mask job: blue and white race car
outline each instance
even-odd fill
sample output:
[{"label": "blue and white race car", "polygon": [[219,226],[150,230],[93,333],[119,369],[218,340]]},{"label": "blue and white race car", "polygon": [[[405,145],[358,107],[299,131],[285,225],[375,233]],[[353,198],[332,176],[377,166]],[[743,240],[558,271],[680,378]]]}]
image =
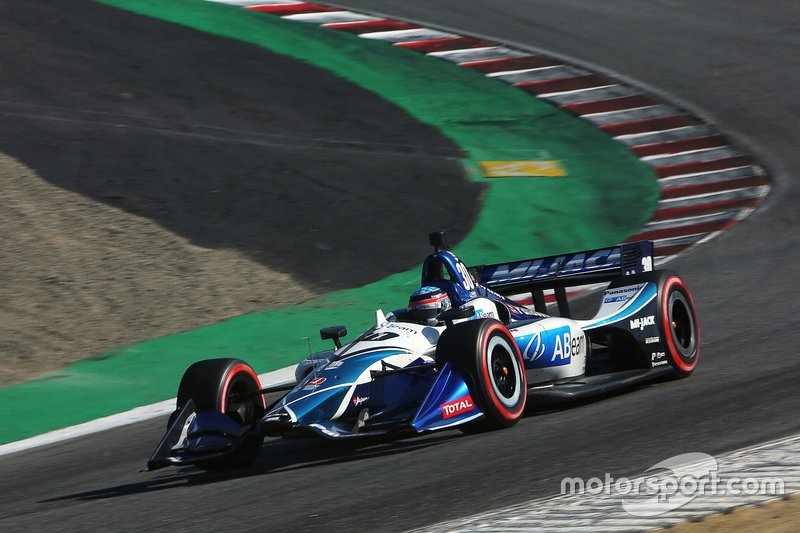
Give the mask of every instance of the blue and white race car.
[{"label": "blue and white race car", "polygon": [[[333,439],[354,439],[400,432],[424,432],[456,427],[469,433],[513,426],[529,406],[590,396],[660,378],[692,374],[699,357],[698,321],[689,289],[675,273],[653,269],[653,244],[645,241],[562,255],[468,268],[447,247],[443,231],[430,234],[434,251],[423,263],[421,286],[411,297],[408,307],[385,314],[378,309],[374,326],[346,344],[341,340],[347,333],[344,326],[322,328],[322,339],[332,339],[334,348],[304,359],[296,369],[296,383],[263,389],[255,372],[247,363],[237,359],[209,359],[190,365],[179,384],[176,409],[170,418],[167,432],[148,463],[148,469],[190,464],[211,470],[247,465],[259,456],[264,436],[307,435]],[[565,288],[609,282],[593,319],[572,320]],[[554,292],[558,313],[548,315],[544,292]],[[534,305],[525,307],[507,296],[529,293]],[[281,392],[279,400],[266,401]]]}]

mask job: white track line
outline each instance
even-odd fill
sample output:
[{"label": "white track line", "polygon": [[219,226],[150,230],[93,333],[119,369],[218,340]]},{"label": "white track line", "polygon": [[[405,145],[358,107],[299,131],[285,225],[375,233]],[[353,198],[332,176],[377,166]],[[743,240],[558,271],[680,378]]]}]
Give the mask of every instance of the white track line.
[{"label": "white track line", "polygon": [[498,79],[510,84],[546,81],[563,78],[574,77],[590,74],[590,72],[569,66],[561,65],[559,66],[551,66],[525,70],[512,73],[499,73],[490,77],[494,79]]},{"label": "white track line", "polygon": [[539,98],[549,101],[557,105],[562,106],[572,104],[578,104],[617,98],[638,95],[642,94],[640,90],[620,84],[615,85],[584,89],[576,91],[563,93],[553,93],[550,95],[538,95]]},{"label": "white track line", "polygon": [[[112,415],[69,427],[52,431],[32,437],[0,446],[0,456],[18,452],[83,436],[168,415],[175,409],[176,399],[172,398],[157,403],[132,409],[125,412]],[[295,381],[294,372],[296,365],[295,365],[259,375],[259,379],[263,387],[278,385]]]},{"label": "white track line", "polygon": [[667,130],[621,135],[614,137],[614,139],[630,147],[640,146],[659,143],[705,137],[713,135],[717,133],[714,129],[706,125],[697,125],[693,126],[686,126]]},{"label": "white track line", "polygon": [[283,16],[285,19],[321,25],[362,22],[380,20],[379,18],[349,11],[337,11],[333,12],[307,13]]},{"label": "white track line", "polygon": [[476,48],[428,53],[429,56],[436,57],[459,64],[504,59],[509,59],[517,57],[522,57],[528,55],[523,52],[503,46],[489,46],[491,47]]},{"label": "white track line", "polygon": [[650,106],[618,110],[606,112],[581,115],[581,118],[590,122],[597,126],[620,124],[631,122],[641,121],[649,119],[681,115],[682,113],[677,109],[671,106],[662,104]]},{"label": "white track line", "polygon": [[432,30],[425,28],[415,28],[417,29],[392,30],[362,33],[358,36],[362,38],[380,40],[395,43],[412,42],[437,39],[456,37],[455,34]]}]

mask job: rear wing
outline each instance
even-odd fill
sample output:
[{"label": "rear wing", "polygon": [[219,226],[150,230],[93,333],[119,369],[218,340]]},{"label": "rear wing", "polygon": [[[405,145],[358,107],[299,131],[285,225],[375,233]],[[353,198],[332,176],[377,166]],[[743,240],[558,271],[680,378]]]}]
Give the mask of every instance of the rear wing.
[{"label": "rear wing", "polygon": [[537,311],[546,312],[543,290],[554,289],[561,316],[569,316],[565,287],[609,282],[620,277],[653,270],[653,241],[638,241],[607,248],[577,252],[567,254],[492,265],[484,265],[471,268],[480,284],[498,293],[506,296],[528,292],[532,294],[534,305]]}]

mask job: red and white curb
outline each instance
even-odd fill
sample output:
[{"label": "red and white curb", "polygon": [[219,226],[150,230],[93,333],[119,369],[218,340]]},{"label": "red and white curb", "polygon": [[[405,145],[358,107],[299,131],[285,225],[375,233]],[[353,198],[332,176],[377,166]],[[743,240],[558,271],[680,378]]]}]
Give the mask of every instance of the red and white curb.
[{"label": "red and white curb", "polygon": [[[625,510],[626,497],[615,493],[615,487],[604,483],[597,495],[581,494],[569,494],[540,499],[434,525],[416,530],[434,533],[462,531],[510,532],[553,531],[597,532],[602,531],[643,531],[671,526],[744,505],[758,504],[800,492],[800,434],[790,437],[742,449],[712,458],[717,462],[720,482],[718,490],[699,490],[688,493],[693,496],[684,504],[655,516],[644,516],[628,507],[630,513]],[[782,479],[782,490],[751,494],[746,487],[754,481]],[[643,487],[644,479],[654,479],[659,487],[667,479],[662,475],[634,478],[632,484],[640,483]],[[727,482],[735,479],[748,481],[731,489]],[[650,510],[666,503],[653,501]],[[594,474],[597,479],[605,479],[605,474]],[[678,472],[680,468],[672,467],[672,475]],[[693,470],[692,465],[685,465],[687,471]]]},{"label": "red and white curb", "polygon": [[763,168],[752,158],[733,144],[711,124],[672,104],[639,88],[610,76],[565,63],[561,60],[478,38],[320,4],[282,0],[208,0],[275,15],[287,19],[315,24],[328,29],[348,32],[454,63],[516,87],[588,121],[631,150],[652,169],[661,188],[661,197],[651,220],[629,240],[654,240],[657,264],[663,264],[683,252],[720,234],[745,218],[759,206],[771,189],[770,180]]}]

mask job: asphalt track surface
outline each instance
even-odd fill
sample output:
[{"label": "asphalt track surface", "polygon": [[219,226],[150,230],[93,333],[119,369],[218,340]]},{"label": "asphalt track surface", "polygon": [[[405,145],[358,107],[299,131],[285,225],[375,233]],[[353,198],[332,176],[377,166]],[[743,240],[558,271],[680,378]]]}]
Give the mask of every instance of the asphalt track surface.
[{"label": "asphalt track surface", "polygon": [[212,476],[189,469],[138,473],[162,433],[164,421],[156,420],[0,459],[0,527],[11,530],[49,524],[68,529],[156,529],[185,530],[225,527],[246,530],[401,530],[556,493],[563,476],[634,475],[675,454],[693,452],[717,453],[800,432],[797,353],[798,337],[798,190],[795,175],[800,169],[800,154],[796,151],[800,111],[795,99],[800,82],[800,7],[791,2],[771,2],[769,8],[749,2],[695,1],[638,2],[634,0],[584,1],[473,1],[469,3],[443,0],[434,4],[413,0],[396,7],[390,1],[350,2],[346,4],[545,48],[595,63],[669,93],[706,111],[720,126],[752,142],[778,182],[765,207],[734,230],[671,264],[692,286],[701,322],[702,354],[697,371],[690,379],[664,383],[559,411],[533,413],[511,430],[472,436],[449,432],[357,449],[309,441],[269,441],[258,463],[251,470]]}]

